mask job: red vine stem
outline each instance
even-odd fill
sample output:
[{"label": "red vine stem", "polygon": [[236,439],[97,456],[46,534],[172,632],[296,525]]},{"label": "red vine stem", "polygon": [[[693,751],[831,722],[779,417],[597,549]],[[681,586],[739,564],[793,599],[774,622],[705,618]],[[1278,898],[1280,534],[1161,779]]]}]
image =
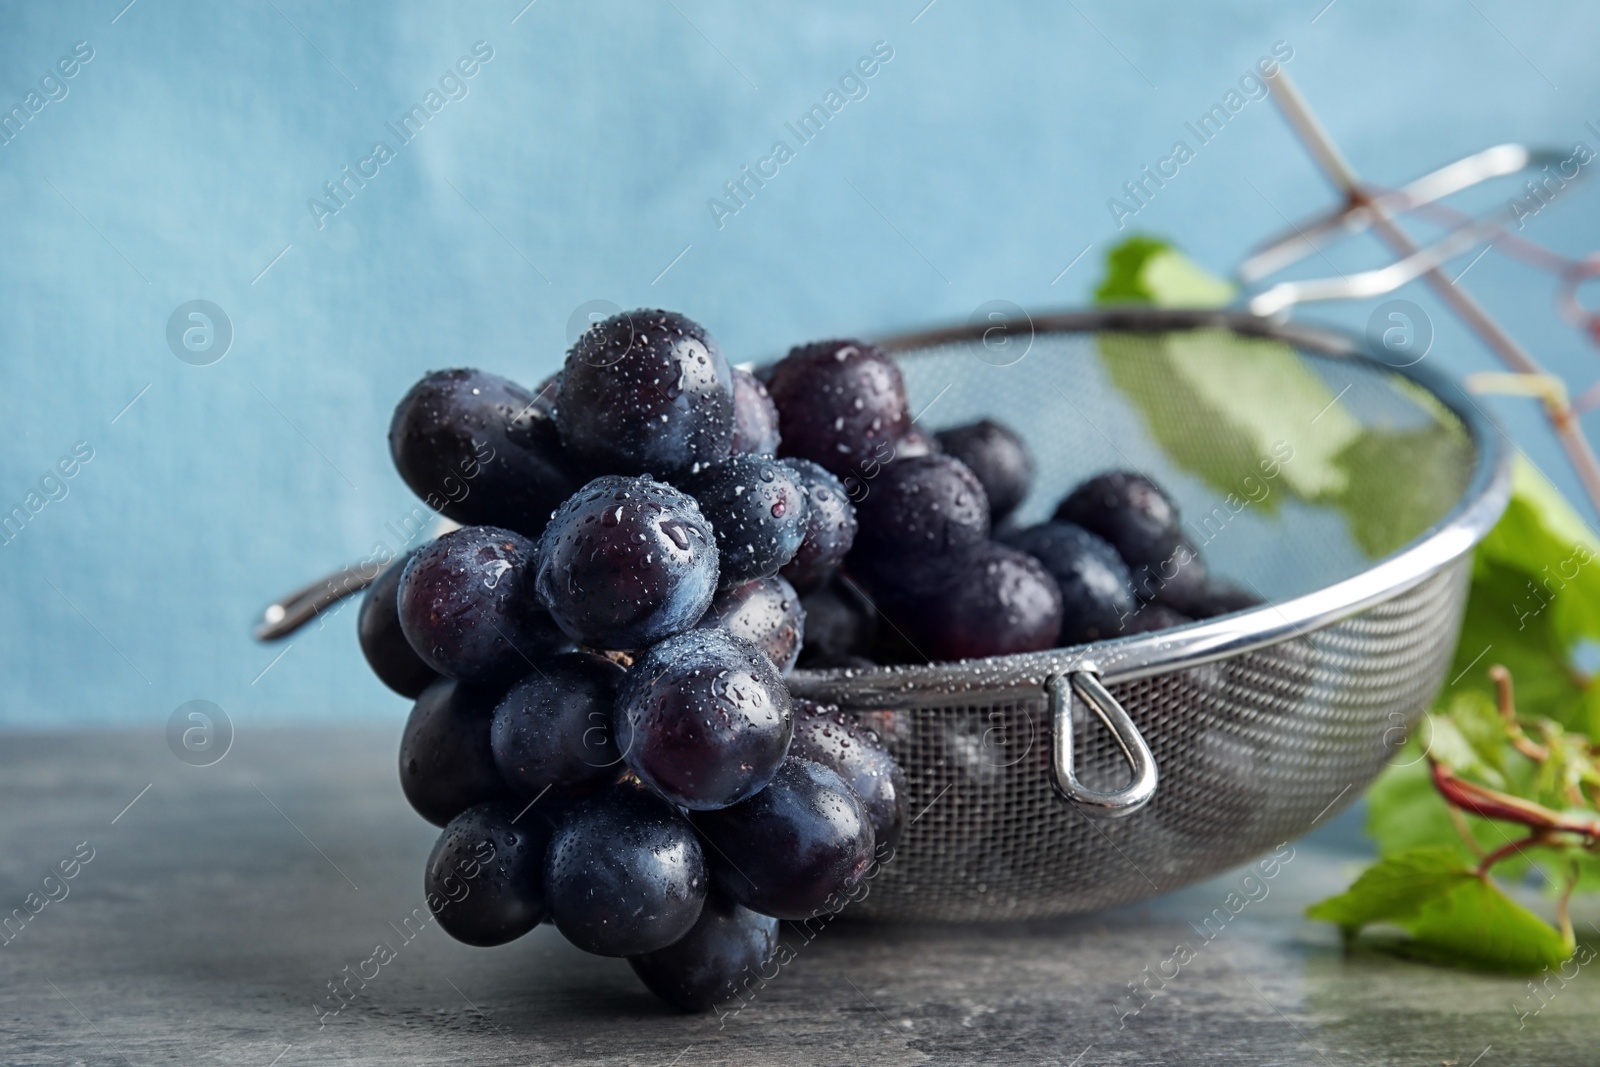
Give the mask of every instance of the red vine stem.
[{"label": "red vine stem", "polygon": [[1491,852],[1482,858],[1477,869],[1477,874],[1481,877],[1486,877],[1494,864],[1512,855],[1517,854],[1530,847],[1543,846],[1562,847],[1559,842],[1550,840],[1545,834],[1534,833],[1526,837],[1509,843]]},{"label": "red vine stem", "polygon": [[1475,815],[1488,819],[1514,822],[1527,826],[1538,836],[1548,836],[1553,833],[1571,833],[1585,838],[1587,843],[1600,842],[1600,820],[1574,818],[1552,810],[1534,802],[1515,797],[1460,778],[1446,765],[1430,758],[1430,767],[1435,787],[1447,803]]}]

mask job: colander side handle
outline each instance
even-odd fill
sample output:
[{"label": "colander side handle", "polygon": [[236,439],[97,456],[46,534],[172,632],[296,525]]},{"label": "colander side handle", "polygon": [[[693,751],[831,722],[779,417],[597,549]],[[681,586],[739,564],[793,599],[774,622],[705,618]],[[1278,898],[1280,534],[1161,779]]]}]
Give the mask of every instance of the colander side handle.
[{"label": "colander side handle", "polygon": [[[1106,817],[1123,817],[1138,811],[1153,797],[1158,784],[1158,772],[1151,750],[1126,711],[1092,671],[1080,670],[1052,677],[1047,684],[1053,739],[1052,782],[1058,794],[1085,812]],[[1074,744],[1072,715],[1074,696],[1090,709],[1113,734],[1132,772],[1132,781],[1125,787],[1112,791],[1100,791],[1087,788],[1077,778],[1074,765]]]}]

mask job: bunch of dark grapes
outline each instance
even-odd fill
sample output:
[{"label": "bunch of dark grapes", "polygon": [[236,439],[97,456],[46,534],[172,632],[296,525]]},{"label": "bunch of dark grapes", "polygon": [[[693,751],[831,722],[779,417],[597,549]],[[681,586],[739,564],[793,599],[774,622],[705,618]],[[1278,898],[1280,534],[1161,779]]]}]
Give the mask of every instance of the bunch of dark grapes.
[{"label": "bunch of dark grapes", "polygon": [[472,946],[502,945],[546,921],[587,952],[628,958],[647,986],[675,1006],[700,1011],[738,991],[776,952],[779,921],[836,911],[861,892],[874,863],[890,854],[904,820],[904,781],[885,744],[853,715],[792,698],[784,679],[804,647],[806,617],[795,584],[811,590],[829,584],[855,540],[856,514],[839,479],[811,461],[778,457],[781,419],[765,384],[730,366],[716,343],[699,325],[667,311],[636,311],[595,325],[572,347],[561,372],[535,393],[477,370],[430,373],[401,400],[389,437],[396,464],[410,488],[463,525],[401,559],[372,586],[359,618],[362,647],[381,680],[417,701],[400,744],[401,784],[415,810],[444,829],[426,867],[426,898],[444,930]]},{"label": "bunch of dark grapes", "polygon": [[1086,480],[1061,503],[1052,521],[1023,529],[1012,525],[1013,514],[1030,493],[1034,459],[1019,434],[990,418],[927,435],[911,423],[902,379],[895,363],[877,347],[848,339],[798,347],[772,369],[767,387],[778,408],[782,453],[810,459],[842,479],[855,506],[858,530],[844,567],[831,582],[801,585],[809,632],[801,667],[858,669],[878,663],[943,661],[1027,652],[1148,632],[1253,606],[1257,599],[1208,577],[1198,551],[1181,530],[1177,508],[1161,489],[1138,473],[1112,472]]},{"label": "bunch of dark grapes", "polygon": [[1183,531],[1179,510],[1168,494],[1145,475],[1131,471],[1108,471],[1081,482],[1058,505],[1051,520],[1008,535],[1008,542],[1038,559],[1056,579],[1068,606],[1060,637],[1064,645],[1161,630],[1255,606],[1260,599],[1210,576],[1197,548]]},{"label": "bunch of dark grapes", "polygon": [[675,313],[641,309],[592,326],[569,351],[562,369],[535,392],[477,370],[429,374],[400,401],[389,435],[395,464],[411,489],[462,526],[399,560],[372,585],[358,620],[362,649],[381,680],[416,702],[401,741],[400,772],[404,795],[423,817],[445,829],[426,866],[427,901],[445,930],[473,946],[500,945],[547,921],[582,950],[628,959],[648,987],[682,1009],[703,1010],[735,993],[777,950],[777,923],[839,910],[892,853],[904,822],[905,781],[880,733],[898,730],[892,711],[860,716],[791,697],[784,677],[796,666],[845,668],[1020,653],[1115,636],[1244,606],[1242,596],[1209,580],[1162,490],[1136,474],[1101,474],[1067,496],[1051,522],[1018,530],[1008,522],[1030,490],[1034,463],[1019,435],[990,419],[928,435],[913,425],[899,367],[878,347],[854,340],[798,346],[761,380],[731,365],[705,329]]}]

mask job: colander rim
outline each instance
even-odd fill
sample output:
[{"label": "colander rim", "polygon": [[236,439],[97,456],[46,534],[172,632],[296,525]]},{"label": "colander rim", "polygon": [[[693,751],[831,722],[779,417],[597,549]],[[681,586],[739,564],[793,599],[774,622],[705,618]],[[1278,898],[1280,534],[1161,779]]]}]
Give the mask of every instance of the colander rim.
[{"label": "colander rim", "polygon": [[[891,707],[903,704],[960,703],[1032,690],[1040,694],[1051,677],[1077,670],[1093,670],[1109,685],[1228,658],[1312,632],[1374,606],[1429,579],[1468,552],[1487,535],[1510,501],[1511,465],[1503,431],[1449,375],[1419,364],[1397,367],[1374,355],[1363,338],[1333,327],[1268,319],[1241,311],[1124,306],[1026,315],[1032,333],[1147,333],[1221,328],[1244,336],[1280,340],[1310,352],[1401,375],[1433,396],[1461,422],[1476,452],[1472,473],[1458,503],[1429,530],[1361,571],[1304,595],[1159,632],[1043,651],[932,664],[820,670],[795,669],[786,679],[795,696],[856,707]],[[993,323],[980,321],[896,334],[875,342],[901,358],[932,347],[980,340]]]}]

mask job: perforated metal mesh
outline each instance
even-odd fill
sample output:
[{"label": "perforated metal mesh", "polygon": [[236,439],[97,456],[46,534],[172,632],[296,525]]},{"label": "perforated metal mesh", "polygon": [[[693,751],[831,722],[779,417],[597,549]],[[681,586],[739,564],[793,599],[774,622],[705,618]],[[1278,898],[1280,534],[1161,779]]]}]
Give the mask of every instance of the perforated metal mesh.
[{"label": "perforated metal mesh", "polygon": [[[881,919],[1017,920],[1095,909],[1178,888],[1271,850],[1352,802],[1394,755],[1442,680],[1451,658],[1465,595],[1467,567],[1461,563],[1391,601],[1322,630],[1233,659],[1110,687],[1147,740],[1162,774],[1156,796],[1144,810],[1124,820],[1092,819],[1058,798],[1050,783],[1049,719],[1042,695],[1036,700],[873,713],[907,775],[909,826],[894,858],[884,864],[852,915]],[[1108,788],[1126,782],[1126,765],[1106,729],[1086,717],[1076,722],[1081,776],[1091,787]]]},{"label": "perforated metal mesh", "polygon": [[[1464,609],[1470,557],[1456,556],[1425,579],[1364,611],[1245,654],[1109,687],[1150,745],[1161,775],[1150,805],[1126,819],[1094,819],[1060,799],[1051,785],[1049,717],[1039,678],[1007,678],[1003,659],[951,665],[897,693],[882,671],[847,677],[797,674],[794,687],[863,711],[886,738],[908,776],[908,827],[894,859],[883,865],[849,915],[888,920],[1018,920],[1094,909],[1169,891],[1270,851],[1352,802],[1392,758],[1445,678]],[[950,425],[989,415],[1023,432],[1039,463],[1037,483],[1021,519],[1036,522],[1080,479],[1110,466],[1145,470],[1176,495],[1213,570],[1277,602],[1356,576],[1436,526],[1460,504],[1478,458],[1471,438],[1448,408],[1397,373],[1272,343],[1198,330],[1160,334],[1040,333],[1020,360],[1003,361],[969,343],[944,343],[910,354],[903,364],[915,405],[933,404],[923,425]],[[1122,786],[1129,773],[1110,733],[1089,715],[1079,715],[1075,731],[1080,779],[1092,789]],[[1281,418],[1231,421],[1229,395],[1274,406]],[[1259,465],[1284,443],[1294,452],[1270,478]]]}]

